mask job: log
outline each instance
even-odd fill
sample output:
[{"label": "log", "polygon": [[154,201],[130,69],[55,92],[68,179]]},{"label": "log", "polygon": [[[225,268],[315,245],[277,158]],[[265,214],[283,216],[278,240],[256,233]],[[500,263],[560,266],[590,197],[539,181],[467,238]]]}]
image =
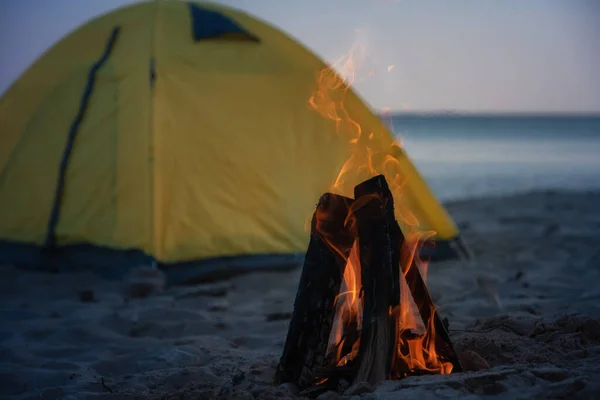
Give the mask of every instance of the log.
[{"label": "log", "polygon": [[391,305],[393,309],[400,304],[400,297],[401,293],[400,286],[400,269],[395,267],[400,265],[401,255],[400,250],[404,240],[401,230],[395,218],[394,205],[393,196],[383,175],[378,175],[357,185],[354,190],[354,194],[356,199],[367,196],[374,195],[378,196],[383,201],[385,216],[389,221],[389,232],[391,243],[392,270],[393,275],[392,286],[392,293],[393,293]]},{"label": "log", "polygon": [[335,311],[334,305],[341,286],[346,260],[349,254],[354,238],[344,224],[353,200],[339,195],[325,194],[320,199],[312,219],[310,239],[297,292],[293,311],[283,352],[276,373],[276,380],[279,384],[289,382],[296,384],[301,390],[313,386],[318,378],[314,372],[324,367],[327,348]]},{"label": "log", "polygon": [[[389,226],[390,230],[389,234],[392,242],[391,247],[392,261],[392,265],[396,266],[400,265],[400,249],[403,241],[403,237],[398,224],[395,219],[394,204],[393,197],[385,178],[383,175],[378,175],[355,186],[354,193],[356,199],[371,195],[375,195],[379,197],[383,203],[385,216],[390,221]],[[393,268],[393,276],[392,289],[393,293],[392,302],[392,308],[400,304],[400,283],[399,268]]]},{"label": "log", "polygon": [[[401,292],[400,279],[400,273],[401,249],[404,239],[401,231],[395,217],[393,197],[386,180],[383,175],[378,175],[355,186],[354,193],[356,199],[375,195],[379,197],[383,203],[385,216],[389,224],[389,235],[391,246],[391,255],[392,277],[390,283],[392,293],[390,303],[392,310],[396,310],[400,305]],[[408,373],[408,367],[401,360],[397,359],[397,351],[395,351],[399,341],[397,324],[393,324],[393,328],[390,332],[394,349],[391,356],[391,364],[394,369],[403,373]]]},{"label": "log", "polygon": [[357,236],[361,269],[361,277],[364,294],[362,325],[359,350],[355,361],[356,365],[356,374],[353,382],[367,382],[373,385],[388,378],[390,374],[392,357],[394,353],[394,327],[390,314],[392,299],[395,295],[393,291],[392,244],[390,238],[390,221],[386,216],[384,203],[380,197],[371,195],[356,198],[352,212],[356,219]]},{"label": "log", "polygon": [[[452,363],[454,372],[461,372],[462,368],[459,359],[450,339],[449,334],[438,313],[434,311],[434,304],[426,284],[420,272],[405,244],[405,239],[400,227],[395,218],[393,196],[383,175],[378,175],[362,183],[355,188],[355,197],[377,194],[384,200],[387,217],[392,223],[390,234],[392,242],[395,243],[393,255],[393,265],[402,267],[408,286],[425,326],[429,329],[428,322],[433,317],[434,336],[436,349],[445,360]],[[400,296],[399,283],[399,274],[400,268],[394,268],[394,281],[398,286],[397,295]],[[398,303],[394,297],[394,305],[400,304],[398,296]]]}]

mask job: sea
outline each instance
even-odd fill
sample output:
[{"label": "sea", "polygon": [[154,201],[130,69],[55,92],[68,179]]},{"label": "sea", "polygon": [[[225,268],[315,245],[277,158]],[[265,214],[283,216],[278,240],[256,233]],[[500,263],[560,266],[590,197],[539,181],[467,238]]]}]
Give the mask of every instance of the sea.
[{"label": "sea", "polygon": [[543,115],[454,115],[401,114],[383,118],[402,142],[408,154],[438,198],[443,201],[512,194],[542,190],[570,190],[581,191],[600,190],[600,116]]}]

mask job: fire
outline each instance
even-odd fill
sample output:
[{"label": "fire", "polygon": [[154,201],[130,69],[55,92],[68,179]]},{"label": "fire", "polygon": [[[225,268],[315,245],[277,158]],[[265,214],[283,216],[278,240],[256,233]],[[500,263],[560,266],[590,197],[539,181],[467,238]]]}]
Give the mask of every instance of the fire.
[{"label": "fire", "polygon": [[[403,200],[406,178],[401,174],[398,161],[394,156],[403,146],[397,141],[389,142],[389,135],[384,126],[378,131],[366,132],[352,112],[349,103],[356,99],[350,90],[366,54],[364,44],[356,44],[349,53],[321,70],[317,77],[317,88],[308,100],[309,106],[323,117],[335,122],[337,135],[348,140],[349,156],[342,166],[330,189],[333,193],[348,195],[357,183],[380,174],[385,176],[395,201],[396,218],[402,227],[405,238],[400,265],[400,287],[401,293],[400,306],[389,312],[397,329],[395,360],[401,362],[409,372],[422,371],[445,374],[452,372],[452,364],[440,358],[435,347],[435,329],[433,321],[434,309],[428,311],[429,319],[424,321],[410,293],[406,276],[410,268],[419,268],[424,280],[427,272],[427,262],[419,258],[419,250],[422,243],[437,233],[420,229],[418,220]],[[336,312],[329,342],[329,352],[333,365],[344,366],[357,355],[360,342],[360,334],[362,315],[361,275],[358,249],[355,245],[346,258],[343,251],[337,251],[346,261],[341,290],[336,299]],[[347,326],[353,326],[352,330],[343,331]],[[390,65],[385,68],[390,72],[394,66]]]},{"label": "fire", "polygon": [[[334,321],[334,326],[330,335],[329,348],[329,352],[335,352],[336,365],[344,365],[356,356],[360,342],[356,337],[352,343],[348,343],[343,331],[344,326],[355,325],[358,332],[360,330],[362,321],[362,303],[360,299],[361,278],[358,248],[354,245],[350,252],[344,272],[342,287],[339,294],[336,299],[336,316],[339,316]],[[342,351],[348,345],[352,345],[350,353],[342,357]]]}]

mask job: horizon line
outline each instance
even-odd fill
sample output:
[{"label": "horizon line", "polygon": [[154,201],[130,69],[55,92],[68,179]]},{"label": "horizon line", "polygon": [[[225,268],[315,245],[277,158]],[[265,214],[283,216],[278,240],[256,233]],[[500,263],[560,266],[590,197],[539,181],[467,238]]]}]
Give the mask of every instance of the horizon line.
[{"label": "horizon line", "polygon": [[519,110],[394,110],[380,109],[375,112],[381,116],[421,116],[444,117],[482,116],[515,116],[532,117],[536,116],[545,117],[600,117],[600,111],[541,111]]}]

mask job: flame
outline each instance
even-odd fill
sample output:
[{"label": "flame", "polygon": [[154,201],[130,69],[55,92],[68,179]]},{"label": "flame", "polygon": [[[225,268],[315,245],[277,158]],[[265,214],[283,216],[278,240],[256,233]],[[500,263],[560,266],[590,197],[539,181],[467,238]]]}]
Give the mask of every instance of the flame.
[{"label": "flame", "polygon": [[356,243],[352,248],[349,255],[344,272],[342,285],[339,293],[335,300],[336,310],[334,324],[330,337],[328,351],[335,354],[336,365],[344,365],[356,356],[360,342],[360,338],[354,338],[354,342],[348,343],[352,346],[349,353],[342,357],[342,350],[348,345],[347,339],[344,335],[352,332],[344,332],[343,327],[352,325],[356,327],[356,332],[360,331],[362,320],[362,303],[360,299],[361,278],[360,271],[360,265],[358,249]]},{"label": "flame", "polygon": [[[409,371],[422,371],[443,374],[448,374],[452,371],[453,367],[452,363],[445,361],[441,361],[435,347],[434,339],[435,335],[435,328],[433,322],[433,318],[429,318],[426,334],[419,335],[415,338],[403,338],[403,333],[409,331],[408,326],[415,321],[413,313],[412,315],[401,315],[398,321],[401,328],[397,345],[397,355],[404,363],[407,367]],[[436,309],[432,307],[431,314],[432,316]]]},{"label": "flame", "polygon": [[[403,249],[405,256],[397,267],[401,269],[400,279],[401,297],[400,306],[389,312],[398,330],[395,359],[400,360],[411,371],[425,371],[445,374],[451,372],[452,364],[441,359],[436,351],[433,318],[423,322],[409,290],[405,275],[410,268],[419,268],[424,280],[427,272],[427,262],[419,257],[420,245],[437,232],[422,230],[417,218],[406,205],[411,203],[404,200],[407,179],[401,172],[400,164],[394,155],[403,145],[394,139],[390,144],[389,134],[384,127],[377,131],[364,131],[358,117],[353,116],[351,104],[356,100],[350,89],[366,55],[365,43],[356,43],[348,53],[320,71],[317,77],[317,88],[308,100],[308,105],[323,117],[334,122],[337,136],[347,139],[349,146],[349,156],[343,164],[330,189],[332,193],[351,194],[355,185],[371,177],[381,174],[385,176],[395,201],[396,218],[402,227],[405,238]],[[343,282],[335,303],[336,311],[329,341],[329,354],[334,365],[344,365],[355,357],[359,349],[362,315],[361,276],[358,249],[354,246],[347,257],[339,248],[338,252],[346,261]],[[386,71],[391,72],[394,66],[389,64]],[[371,70],[366,75],[373,75]],[[429,314],[434,315],[435,309]]]}]

